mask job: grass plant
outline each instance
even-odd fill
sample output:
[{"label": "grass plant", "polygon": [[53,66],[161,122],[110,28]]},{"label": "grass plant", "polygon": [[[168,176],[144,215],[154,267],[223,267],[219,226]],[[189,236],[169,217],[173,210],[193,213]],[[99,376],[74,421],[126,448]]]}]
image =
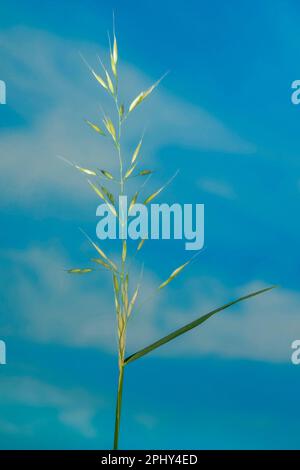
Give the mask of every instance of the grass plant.
[{"label": "grass plant", "polygon": [[[112,41],[109,41],[109,68],[101,62],[101,71],[95,70],[86,63],[92,75],[101,89],[111,97],[114,111],[114,115],[104,114],[101,124],[86,120],[87,125],[102,138],[110,138],[115,150],[119,169],[117,176],[108,168],[98,170],[90,169],[76,164],[72,164],[76,169],[87,176],[89,185],[99,199],[106,203],[113,216],[117,218],[121,224],[124,217],[116,203],[120,195],[126,195],[126,184],[130,178],[137,177],[136,182],[140,178],[145,178],[153,172],[148,168],[140,168],[143,142],[143,136],[137,143],[129,159],[124,157],[122,145],[122,140],[125,123],[153,92],[159,84],[163,77],[145,90],[140,92],[127,107],[120,99],[119,92],[119,72],[118,67],[119,61],[118,46],[115,31],[113,27]],[[128,246],[126,240],[122,240],[118,260],[114,260],[104,252],[102,248],[87,236],[97,256],[91,259],[95,267],[73,268],[68,270],[69,274],[81,275],[93,272],[96,266],[104,269],[111,275],[117,323],[118,366],[119,372],[116,397],[115,426],[113,448],[118,450],[121,418],[124,373],[127,367],[132,363],[180,336],[201,325],[214,315],[236,304],[271,290],[276,286],[269,287],[252,292],[211,311],[194,320],[155,342],[132,354],[126,356],[126,337],[129,320],[135,309],[140,290],[140,282],[131,290],[131,280],[128,259]],[[143,200],[139,201],[140,195],[138,190],[133,194],[129,207],[129,214],[131,208],[137,201],[146,205],[151,203],[166,187],[168,183],[151,193]],[[191,259],[172,271],[170,276],[158,286],[157,292],[167,287],[190,263]],[[136,252],[142,250],[145,240],[137,241]],[[112,192],[106,185],[111,182],[115,183],[116,191]]]}]

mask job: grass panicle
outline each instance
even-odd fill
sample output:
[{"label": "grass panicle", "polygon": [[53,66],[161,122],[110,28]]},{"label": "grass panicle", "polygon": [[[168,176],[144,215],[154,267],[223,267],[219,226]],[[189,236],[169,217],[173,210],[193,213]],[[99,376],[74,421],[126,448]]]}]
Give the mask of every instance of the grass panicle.
[{"label": "grass panicle", "polygon": [[[116,114],[110,117],[105,114],[103,120],[104,129],[89,120],[85,120],[89,127],[98,134],[102,136],[109,135],[112,139],[119,167],[119,179],[115,177],[110,170],[102,169],[96,172],[83,166],[76,165],[66,160],[71,165],[87,176],[93,176],[93,183],[88,178],[88,183],[98,197],[106,203],[113,215],[122,221],[124,214],[118,214],[115,202],[118,196],[126,194],[126,183],[128,178],[134,176],[150,176],[153,172],[147,169],[141,170],[135,175],[134,171],[140,159],[143,137],[139,141],[132,154],[126,159],[128,166],[124,173],[125,161],[121,140],[123,133],[123,124],[130,114],[147,99],[157,87],[165,75],[147,89],[139,93],[131,102],[128,107],[120,101],[119,92],[120,75],[118,70],[119,58],[118,46],[114,26],[113,28],[113,43],[109,42],[111,72],[109,72],[100,60],[102,69],[101,73],[91,68],[87,62],[83,59],[102,90],[110,96]],[[83,232],[94,249],[97,253],[98,258],[91,258],[91,263],[110,272],[112,279],[113,292],[116,314],[119,376],[118,380],[115,416],[115,426],[113,448],[118,450],[121,416],[124,375],[125,367],[155,350],[202,324],[214,315],[236,304],[269,291],[275,287],[273,286],[253,292],[230,302],[205,314],[146,347],[126,357],[126,343],[128,320],[134,313],[141,288],[141,280],[130,290],[130,266],[128,262],[130,258],[130,244],[123,240],[120,249],[118,262],[113,261],[90,237]],[[156,293],[168,286],[192,261],[194,257],[175,269],[166,280],[158,286]],[[178,170],[167,183],[144,199],[143,205],[150,204],[168,186],[178,173]],[[68,269],[69,274],[83,275],[92,272],[95,268],[85,267]],[[97,178],[102,178],[115,184],[118,188],[116,192],[112,192],[103,185],[97,182]],[[146,184],[146,180],[140,189],[136,190],[132,196],[129,208],[129,214],[140,195],[141,188]],[[145,239],[141,239],[135,249],[135,254],[140,251],[145,243]]]}]

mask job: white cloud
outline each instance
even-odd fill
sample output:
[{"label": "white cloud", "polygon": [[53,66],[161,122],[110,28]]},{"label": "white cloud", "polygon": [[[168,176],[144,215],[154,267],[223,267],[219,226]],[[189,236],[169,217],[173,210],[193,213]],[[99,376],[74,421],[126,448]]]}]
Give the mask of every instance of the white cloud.
[{"label": "white cloud", "polygon": [[[11,309],[22,313],[14,321],[11,315],[7,319],[7,329],[5,329],[5,316],[2,315],[3,325],[1,329],[3,334],[22,334],[40,342],[52,342],[68,345],[102,347],[106,350],[114,351],[117,343],[115,333],[115,317],[111,279],[107,272],[101,270],[84,276],[73,276],[66,273],[65,268],[74,267],[64,254],[53,248],[44,249],[38,248],[32,248],[27,251],[11,253],[5,256],[12,269],[11,275],[14,280],[12,284],[8,282],[6,293],[13,303]],[[152,286],[157,286],[158,282],[152,274],[144,275],[146,287],[144,294],[147,298],[153,291]],[[149,312],[149,306],[144,310]],[[151,333],[151,327],[147,333]],[[140,338],[144,337],[141,332]]]},{"label": "white cloud", "polygon": [[19,434],[24,435],[29,435],[32,433],[32,429],[30,425],[17,425],[14,423],[8,420],[4,419],[0,419],[0,433],[2,434],[15,435]]},{"label": "white cloud", "polygon": [[203,178],[198,181],[198,185],[200,189],[204,191],[215,195],[226,199],[230,199],[231,200],[236,198],[236,194],[234,190],[228,183],[214,179],[210,178]]},{"label": "white cloud", "polygon": [[[62,270],[60,275],[57,267],[69,265],[63,255],[53,249],[48,251],[35,248],[22,253],[16,253],[9,259],[14,261],[15,271],[8,275],[14,280],[10,288],[6,286],[6,294],[15,301],[9,308],[10,328],[6,332],[2,326],[2,334],[24,335],[38,342],[49,342],[73,346],[90,347],[99,347],[110,353],[115,351],[116,344],[115,331],[115,318],[110,281],[105,274],[95,273],[88,278],[68,276]],[[198,328],[157,351],[155,354],[174,357],[206,355],[211,354],[220,356],[270,361],[290,361],[292,341],[300,338],[300,293],[286,289],[280,288],[244,302],[217,315]],[[128,332],[129,352],[139,349],[175,329],[246,292],[251,292],[266,284],[258,282],[230,288],[211,278],[200,277],[189,281],[187,273],[179,282],[175,281],[163,295],[161,299],[144,303],[140,311],[132,316]],[[147,300],[159,282],[154,274],[146,273],[144,277],[144,284],[146,291],[143,298]],[[17,312],[17,318],[12,316],[13,311]]]},{"label": "white cloud", "polygon": [[69,409],[64,411],[60,413],[59,418],[62,423],[75,429],[82,433],[85,437],[90,438],[95,437],[97,434],[95,427],[92,423],[95,413],[95,409],[81,409],[77,408],[75,409]]},{"label": "white cloud", "polygon": [[[203,328],[191,332],[189,341],[182,340],[168,351],[168,355],[182,355],[215,354],[225,357],[239,358],[269,361],[290,362],[291,352],[291,344],[294,339],[300,336],[300,293],[282,288],[278,288],[269,292],[243,302],[215,316],[208,321]],[[209,279],[198,279],[197,284],[201,286],[194,298],[194,302],[189,317],[196,318],[198,313],[208,311],[244,294],[266,287],[266,283],[258,282],[252,282],[233,290],[222,286],[211,289],[209,285],[216,284]],[[174,328],[186,322],[188,312],[178,309],[174,310],[167,312],[168,320]]]},{"label": "white cloud", "polygon": [[142,412],[144,413],[139,413],[134,416],[136,417],[134,417],[137,423],[148,430],[151,431],[157,427],[158,423],[158,422],[157,418],[150,414],[146,413]]},{"label": "white cloud", "polygon": [[[8,104],[29,123],[25,126],[12,129],[2,130],[0,143],[1,161],[0,183],[2,204],[37,205],[43,201],[63,200],[70,199],[79,204],[90,195],[88,190],[82,191],[84,183],[80,180],[80,176],[56,159],[55,155],[59,154],[84,165],[109,166],[112,170],[117,164],[117,160],[107,139],[102,139],[83,124],[82,117],[88,117],[92,120],[101,120],[100,103],[107,109],[107,102],[102,91],[91,78],[89,73],[79,58],[79,49],[95,64],[96,51],[103,56],[106,52],[92,44],[77,43],[34,30],[22,28],[14,28],[0,33],[1,53],[1,66],[7,76]],[[166,81],[149,101],[138,110],[127,125],[127,138],[124,143],[125,151],[131,152],[146,123],[152,135],[145,139],[146,150],[152,160],[160,147],[168,145],[237,153],[248,153],[254,151],[253,146],[236,135],[221,122],[206,111],[169,94],[166,90]],[[135,95],[153,81],[129,64],[123,64],[120,69],[125,85],[122,90],[126,104],[130,102]]]},{"label": "white cloud", "polygon": [[[55,410],[57,414],[57,418],[65,425],[71,427],[86,437],[90,438],[96,436],[96,430],[93,424],[93,419],[99,406],[103,404],[101,400],[80,389],[63,389],[30,377],[0,377],[0,401],[6,403],[12,403],[35,407],[48,407]],[[0,421],[0,430],[6,433],[10,433],[23,432],[27,434],[33,431],[27,426],[17,426],[13,423],[4,421]]]},{"label": "white cloud", "polygon": [[[108,348],[110,344],[115,345],[115,339],[112,331],[114,324],[114,318],[111,311],[112,307],[110,300],[110,287],[106,280],[106,276],[100,277],[101,285],[100,292],[106,291],[109,295],[103,296],[99,295],[97,287],[93,281],[95,277],[88,280],[69,275],[63,270],[72,266],[67,258],[53,249],[46,250],[32,249],[22,253],[15,253],[12,257],[14,267],[15,286],[18,285],[18,297],[20,301],[18,307],[22,313],[17,323],[17,328],[24,331],[25,335],[42,342],[55,342],[67,345],[97,345],[100,336],[101,343]],[[11,298],[15,300],[14,286],[9,294]]]}]

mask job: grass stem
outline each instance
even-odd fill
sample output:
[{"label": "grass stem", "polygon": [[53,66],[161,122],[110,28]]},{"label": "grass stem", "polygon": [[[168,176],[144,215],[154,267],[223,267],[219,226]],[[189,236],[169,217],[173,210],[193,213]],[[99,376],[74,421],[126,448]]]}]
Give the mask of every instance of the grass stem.
[{"label": "grass stem", "polygon": [[115,421],[114,442],[113,449],[116,450],[118,449],[119,436],[120,424],[121,415],[122,399],[123,386],[124,374],[124,366],[123,363],[120,367],[119,372],[118,387],[116,405]]}]

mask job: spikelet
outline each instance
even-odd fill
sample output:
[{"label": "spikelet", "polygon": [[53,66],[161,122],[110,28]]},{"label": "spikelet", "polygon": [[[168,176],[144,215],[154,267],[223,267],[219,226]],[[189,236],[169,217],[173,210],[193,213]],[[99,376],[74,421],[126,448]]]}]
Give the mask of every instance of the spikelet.
[{"label": "spikelet", "polygon": [[167,74],[164,74],[161,78],[145,91],[142,91],[132,102],[129,107],[129,112],[133,111],[145,98],[149,96],[152,92],[158,85],[165,76]]},{"label": "spikelet", "polygon": [[94,130],[101,135],[105,136],[106,135],[104,131],[97,125],[96,125],[88,120],[85,120],[86,123]]},{"label": "spikelet", "polygon": [[73,274],[85,274],[93,271],[93,269],[91,268],[74,268],[67,270],[68,273]]},{"label": "spikelet", "polygon": [[190,263],[190,260],[188,261],[174,270],[171,274],[168,279],[161,284],[158,289],[161,289],[168,285],[174,278],[178,276],[181,271]]}]

